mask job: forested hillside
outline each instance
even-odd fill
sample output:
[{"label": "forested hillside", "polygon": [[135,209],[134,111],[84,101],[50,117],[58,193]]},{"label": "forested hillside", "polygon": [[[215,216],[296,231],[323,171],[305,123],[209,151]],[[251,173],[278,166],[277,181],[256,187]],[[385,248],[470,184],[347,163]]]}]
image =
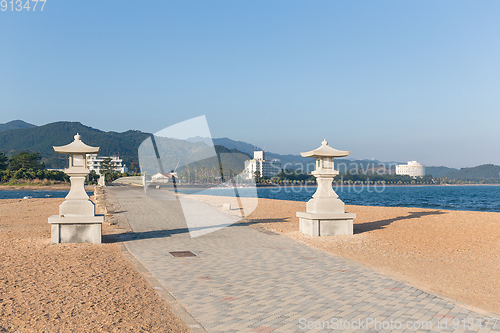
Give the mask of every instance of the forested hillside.
[{"label": "forested hillside", "polygon": [[27,123],[21,120],[14,120],[4,124],[0,124],[0,132],[5,130],[14,129],[18,129],[27,128],[36,127],[35,125]]},{"label": "forested hillside", "polygon": [[0,149],[10,155],[23,150],[31,152],[40,152],[43,160],[47,168],[62,168],[66,166],[67,162],[67,156],[54,153],[53,146],[66,145],[73,141],[75,133],[79,133],[85,143],[91,146],[97,146],[101,147],[100,154],[107,156],[114,155],[120,156],[128,166],[132,162],[138,162],[137,157],[137,149],[142,141],[151,134],[131,130],[123,133],[111,132],[105,132],[83,125],[78,122],[57,122],[37,127],[18,129],[11,129],[0,132]]}]

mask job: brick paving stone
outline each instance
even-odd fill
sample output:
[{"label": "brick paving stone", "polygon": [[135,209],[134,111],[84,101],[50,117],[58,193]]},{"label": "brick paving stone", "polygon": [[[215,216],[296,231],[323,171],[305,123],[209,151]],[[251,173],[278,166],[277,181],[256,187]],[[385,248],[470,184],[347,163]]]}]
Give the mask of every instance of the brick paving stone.
[{"label": "brick paving stone", "polygon": [[[313,249],[280,235],[268,235],[249,226],[235,224],[200,237],[190,238],[179,200],[156,200],[146,196],[142,187],[124,186],[109,186],[110,200],[116,200],[135,234],[122,237],[127,248],[166,289],[210,332],[271,332],[305,332],[299,328],[299,320],[314,321],[336,318],[351,321],[370,318],[381,320],[404,320],[403,326],[409,321],[430,321],[436,326],[440,316],[452,316],[459,319],[479,318],[483,316],[430,294],[389,278],[354,262]],[[475,327],[465,329],[452,327],[442,331],[457,332],[500,332],[500,324],[495,328]],[[199,256],[195,258],[172,258],[171,251],[191,251]],[[381,332],[373,327],[364,329],[350,328],[351,332]],[[347,330],[330,330],[319,330],[319,332],[342,332]],[[403,327],[399,332],[417,332]],[[435,331],[437,326],[429,330],[420,329],[424,332]]]}]

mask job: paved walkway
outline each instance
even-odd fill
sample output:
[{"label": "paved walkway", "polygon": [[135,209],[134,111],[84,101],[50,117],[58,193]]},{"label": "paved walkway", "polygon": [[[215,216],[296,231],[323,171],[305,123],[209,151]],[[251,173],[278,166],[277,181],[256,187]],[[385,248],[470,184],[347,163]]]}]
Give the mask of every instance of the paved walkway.
[{"label": "paved walkway", "polygon": [[[481,315],[375,272],[365,267],[339,257],[330,255],[298,243],[284,236],[262,232],[249,226],[231,226],[200,237],[190,238],[177,200],[160,201],[145,196],[142,187],[122,186],[107,188],[118,201],[135,234],[124,241],[128,249],[208,332],[303,332],[307,331],[340,332],[500,332],[500,322],[492,329],[495,322]],[[175,258],[170,255],[170,251],[191,251],[199,256],[193,258]]]}]

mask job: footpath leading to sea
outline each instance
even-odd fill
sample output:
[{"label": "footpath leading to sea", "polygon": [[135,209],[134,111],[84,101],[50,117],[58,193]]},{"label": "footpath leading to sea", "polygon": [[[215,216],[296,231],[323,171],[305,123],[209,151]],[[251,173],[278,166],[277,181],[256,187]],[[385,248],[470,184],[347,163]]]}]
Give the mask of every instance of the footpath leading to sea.
[{"label": "footpath leading to sea", "polygon": [[[125,235],[124,242],[148,270],[210,331],[233,332],[238,331],[285,332],[299,330],[299,320],[342,318],[349,320],[357,316],[419,321],[447,320],[450,329],[453,322],[495,316],[486,312],[499,314],[500,258],[499,213],[440,211],[426,209],[347,206],[347,210],[357,214],[354,236],[312,238],[299,233],[295,212],[305,210],[305,203],[260,198],[257,210],[241,224],[190,241],[182,222],[162,213],[159,218],[149,214],[166,206],[144,196],[140,188],[127,186],[111,186],[106,189],[117,198],[115,219],[127,216],[130,226],[104,225],[105,244],[94,246],[86,244],[68,244],[50,245],[50,229],[46,218],[55,212],[62,199],[0,200],[0,245],[2,253],[0,284],[0,327],[10,331],[108,331],[179,332],[187,328],[170,311],[168,305],[123,256],[116,238],[108,235]],[[201,255],[197,258],[170,258],[167,252],[171,250],[192,250]],[[371,269],[328,253],[329,252],[369,265]],[[136,233],[131,236],[129,226]],[[167,268],[161,263],[168,260]]]}]

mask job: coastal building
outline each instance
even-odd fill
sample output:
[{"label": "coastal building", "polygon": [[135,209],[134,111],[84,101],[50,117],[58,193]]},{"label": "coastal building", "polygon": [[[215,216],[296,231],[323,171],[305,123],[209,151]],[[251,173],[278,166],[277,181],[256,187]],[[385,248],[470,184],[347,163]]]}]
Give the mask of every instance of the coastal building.
[{"label": "coastal building", "polygon": [[173,172],[169,173],[157,173],[151,177],[151,181],[155,183],[167,183],[173,179],[171,178],[177,178],[177,172]]},{"label": "coastal building", "polygon": [[99,156],[96,154],[88,154],[87,157],[87,166],[90,171],[94,170],[97,174],[100,174],[101,163],[107,158],[111,158],[111,164],[114,166],[113,171],[116,172],[124,173],[128,170],[121,159],[117,156],[109,156],[111,157],[103,156]]},{"label": "coastal building", "polygon": [[425,166],[424,166],[416,161],[410,161],[405,165],[397,165],[396,168],[396,174],[399,175],[407,175],[415,178],[416,177],[423,177],[425,174]]},{"label": "coastal building", "polygon": [[151,177],[151,181],[157,183],[168,183],[172,177],[171,175],[162,173],[157,173]]},{"label": "coastal building", "polygon": [[244,175],[246,179],[253,179],[257,170],[261,177],[267,177],[271,178],[277,175],[281,170],[281,164],[279,160],[265,160],[265,151],[254,151],[254,158],[250,160],[245,161]]}]

